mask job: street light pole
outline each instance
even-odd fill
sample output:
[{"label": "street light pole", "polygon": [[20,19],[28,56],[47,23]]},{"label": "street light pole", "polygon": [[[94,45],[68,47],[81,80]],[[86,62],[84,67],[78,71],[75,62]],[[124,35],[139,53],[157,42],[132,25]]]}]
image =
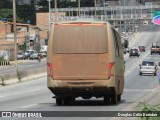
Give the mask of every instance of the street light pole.
[{"label": "street light pole", "polygon": [[48,22],[49,26],[49,30],[50,30],[50,26],[51,18],[50,20],[51,14],[51,0],[48,0],[49,8],[48,20],[49,24]]},{"label": "street light pole", "polygon": [[95,12],[95,19],[96,17],[96,5],[97,7],[96,3],[97,4],[96,1],[97,0],[94,0]]},{"label": "street light pole", "polygon": [[57,0],[53,1],[55,2],[55,22],[57,22]]},{"label": "street light pole", "polygon": [[78,12],[80,18],[80,0],[78,0]]},{"label": "street light pole", "polygon": [[16,75],[18,72],[18,68],[17,55],[17,39],[16,26],[16,0],[13,0],[13,18],[14,32],[14,42],[15,56],[15,65]]}]

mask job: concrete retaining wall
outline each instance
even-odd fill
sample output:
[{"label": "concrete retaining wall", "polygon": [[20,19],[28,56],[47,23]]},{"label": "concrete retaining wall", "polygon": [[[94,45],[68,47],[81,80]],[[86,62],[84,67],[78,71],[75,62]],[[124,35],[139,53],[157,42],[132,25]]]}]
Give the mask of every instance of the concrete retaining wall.
[{"label": "concrete retaining wall", "polygon": [[[39,77],[39,76],[43,77],[41,76],[46,76],[47,74],[47,67],[40,67],[42,68],[31,69],[33,70],[20,71],[19,73],[22,77],[21,81],[26,80],[28,80]],[[0,83],[1,85],[4,81],[4,84],[9,84],[19,82],[19,81],[16,74],[14,73],[12,74],[4,74],[0,75]],[[2,83],[2,79],[3,77],[3,81]]]}]

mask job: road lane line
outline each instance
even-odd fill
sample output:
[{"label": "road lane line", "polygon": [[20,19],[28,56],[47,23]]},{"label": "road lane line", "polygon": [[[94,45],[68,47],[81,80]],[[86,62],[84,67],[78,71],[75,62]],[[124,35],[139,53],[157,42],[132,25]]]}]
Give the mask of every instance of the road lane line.
[{"label": "road lane line", "polygon": [[31,90],[31,92],[40,91],[42,89],[33,89],[35,90]]},{"label": "road lane line", "polygon": [[32,104],[30,105],[29,105],[21,107],[22,108],[26,108],[36,106],[38,104]]},{"label": "road lane line", "polygon": [[124,91],[129,92],[139,92],[144,91],[145,92],[156,91],[153,89],[124,89]]},{"label": "road lane line", "polygon": [[[147,57],[149,53],[150,52],[146,53],[139,59],[141,60],[137,60],[134,64],[131,65],[134,67],[130,67],[129,72],[125,73],[125,77],[126,76],[130,73],[135,69],[140,66],[137,65],[142,62],[144,59],[145,57],[146,59],[146,55]],[[128,70],[127,69],[127,71],[128,71]]]}]

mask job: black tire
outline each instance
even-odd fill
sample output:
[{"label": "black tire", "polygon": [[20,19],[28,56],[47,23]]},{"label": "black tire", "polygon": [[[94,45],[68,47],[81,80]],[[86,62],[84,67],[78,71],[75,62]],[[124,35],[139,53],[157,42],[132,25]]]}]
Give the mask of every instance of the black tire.
[{"label": "black tire", "polygon": [[75,98],[73,97],[74,98],[69,98],[69,101],[74,102],[75,102]]},{"label": "black tire", "polygon": [[68,98],[63,98],[63,104],[65,105],[69,105],[70,99]]},{"label": "black tire", "polygon": [[104,104],[106,105],[110,104],[110,97],[111,96],[107,95],[105,96],[104,97]]},{"label": "black tire", "polygon": [[58,105],[62,105],[62,98],[56,98],[56,104]]},{"label": "black tire", "polygon": [[140,71],[139,73],[140,77],[142,74]]},{"label": "black tire", "polygon": [[122,101],[121,100],[121,95],[118,95],[117,98],[118,102]]},{"label": "black tire", "polygon": [[117,105],[117,96],[118,95],[115,94],[111,95],[111,104],[115,105],[116,103]]},{"label": "black tire", "polygon": [[158,74],[154,73],[154,77],[155,76]]}]

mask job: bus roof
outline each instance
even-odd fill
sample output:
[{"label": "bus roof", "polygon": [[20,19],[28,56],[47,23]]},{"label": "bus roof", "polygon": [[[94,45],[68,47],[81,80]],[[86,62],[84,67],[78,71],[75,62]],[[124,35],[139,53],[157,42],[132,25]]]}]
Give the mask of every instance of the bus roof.
[{"label": "bus roof", "polygon": [[64,22],[59,22],[55,23],[55,25],[68,24],[110,24],[108,22],[102,21],[68,21]]}]

